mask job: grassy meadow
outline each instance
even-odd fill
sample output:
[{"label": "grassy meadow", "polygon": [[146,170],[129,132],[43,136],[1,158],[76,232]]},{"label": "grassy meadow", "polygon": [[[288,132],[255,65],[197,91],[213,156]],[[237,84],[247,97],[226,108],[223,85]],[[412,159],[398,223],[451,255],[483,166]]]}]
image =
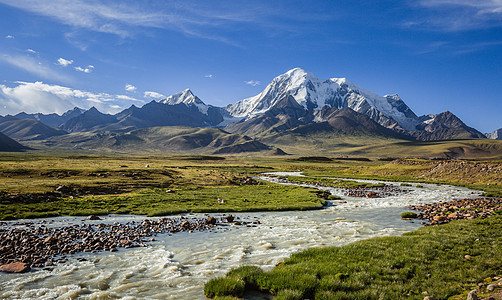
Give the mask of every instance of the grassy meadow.
[{"label": "grassy meadow", "polygon": [[[250,178],[256,174],[272,171],[302,171],[307,177],[288,177],[289,180],[300,182],[319,182],[342,187],[352,187],[368,185],[346,180],[334,180],[330,177],[376,179],[451,184],[484,190],[488,196],[502,196],[502,163],[495,161],[470,161],[410,159],[388,160],[353,158],[300,157],[256,157],[252,158],[208,156],[116,156],[60,154],[56,156],[30,153],[0,155],[0,219],[29,218],[51,216],[120,213],[124,214],[165,215],[184,212],[219,212],[242,211],[297,210],[322,208],[326,201],[313,190],[261,182]],[[218,203],[218,197],[225,203]]]}]

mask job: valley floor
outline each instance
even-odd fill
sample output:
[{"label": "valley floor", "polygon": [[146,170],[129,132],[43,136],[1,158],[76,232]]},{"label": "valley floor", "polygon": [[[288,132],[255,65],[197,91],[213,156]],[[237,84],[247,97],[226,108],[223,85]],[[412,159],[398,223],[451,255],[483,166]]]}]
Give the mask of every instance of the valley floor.
[{"label": "valley floor", "polygon": [[[5,154],[0,157],[0,218],[5,219],[68,215],[109,214],[109,213],[163,215],[186,212],[285,210],[321,209],[328,197],[311,189],[265,183],[252,178],[258,174],[276,171],[301,171],[311,181],[337,177],[394,181],[450,184],[483,190],[486,196],[502,197],[502,162],[484,161],[401,159],[392,160],[313,157],[257,157],[253,158],[208,156],[155,156],[45,155],[22,154]],[[296,254],[270,272],[265,273],[255,268],[242,268],[232,272],[225,278],[210,282],[206,287],[208,295],[215,296],[220,288],[237,297],[245,289],[256,287],[276,294],[279,299],[299,299],[313,296],[317,299],[405,298],[423,299],[426,293],[436,299],[444,299],[470,289],[481,280],[501,275],[502,266],[498,259],[502,253],[501,236],[498,229],[502,223],[502,218],[497,215],[489,218],[457,221],[437,227],[427,227],[401,237],[372,239],[342,247],[315,249]]]}]

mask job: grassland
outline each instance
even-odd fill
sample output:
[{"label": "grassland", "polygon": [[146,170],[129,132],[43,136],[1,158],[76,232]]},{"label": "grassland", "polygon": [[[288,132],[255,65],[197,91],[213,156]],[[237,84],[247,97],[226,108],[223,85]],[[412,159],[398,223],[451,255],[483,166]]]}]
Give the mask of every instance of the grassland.
[{"label": "grassland", "polygon": [[225,158],[217,157],[191,156],[167,157],[97,157],[93,156],[31,157],[15,156],[10,158],[3,156],[0,165],[0,173],[2,180],[2,189],[0,193],[0,219],[28,218],[69,215],[107,214],[111,213],[126,214],[142,214],[152,216],[166,215],[185,212],[219,212],[321,209],[327,202],[317,190],[266,183],[254,180],[249,175],[273,169],[244,164],[227,163]]}]

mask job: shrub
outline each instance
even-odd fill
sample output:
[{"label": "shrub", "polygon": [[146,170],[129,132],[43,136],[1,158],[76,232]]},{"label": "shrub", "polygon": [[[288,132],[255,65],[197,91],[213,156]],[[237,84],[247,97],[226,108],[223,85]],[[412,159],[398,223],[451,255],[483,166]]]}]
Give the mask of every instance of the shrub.
[{"label": "shrub", "polygon": [[402,213],[401,218],[404,219],[417,218],[418,216],[418,214],[414,212],[408,212],[410,211]]}]

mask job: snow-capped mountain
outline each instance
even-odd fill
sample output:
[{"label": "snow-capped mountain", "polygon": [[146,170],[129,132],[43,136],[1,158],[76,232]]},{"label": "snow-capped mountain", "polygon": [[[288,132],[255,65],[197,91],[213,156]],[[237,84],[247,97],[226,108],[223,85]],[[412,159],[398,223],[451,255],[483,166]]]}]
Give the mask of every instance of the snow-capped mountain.
[{"label": "snow-capped mountain", "polygon": [[487,138],[491,139],[502,140],[502,128],[499,129],[494,131],[490,133],[487,133],[485,134]]},{"label": "snow-capped mountain", "polygon": [[273,79],[271,83],[258,95],[241,100],[234,104],[229,105],[225,108],[232,116],[237,117],[251,118],[267,111],[278,101],[290,94],[305,110],[311,111],[321,109],[325,106],[335,107],[340,109],[348,107],[357,112],[365,114],[383,126],[391,128],[401,127],[407,130],[414,130],[420,121],[413,111],[396,95],[381,96],[361,88],[344,78],[319,79],[311,73],[299,68],[295,68]]},{"label": "snow-capped mountain", "polygon": [[190,89],[187,89],[182,92],[172,95],[163,100],[158,101],[163,104],[174,105],[180,104],[184,104],[189,107],[195,107],[202,113],[207,115],[210,106],[206,105],[201,99],[194,95]]}]

